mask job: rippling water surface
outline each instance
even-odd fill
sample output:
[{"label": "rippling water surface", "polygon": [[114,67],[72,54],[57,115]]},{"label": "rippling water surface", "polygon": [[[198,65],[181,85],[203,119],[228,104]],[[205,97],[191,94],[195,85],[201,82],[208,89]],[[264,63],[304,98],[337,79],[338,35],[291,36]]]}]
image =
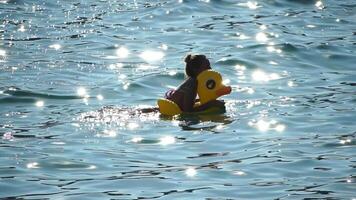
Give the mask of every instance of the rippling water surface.
[{"label": "rippling water surface", "polygon": [[[121,0],[106,0],[96,1],[0,0],[0,198],[25,199],[310,199],[356,199],[356,162],[355,88],[356,2],[352,0],[307,1],[287,0],[252,1],[214,0],[131,1]],[[222,73],[225,81],[233,87],[233,93],[225,97],[228,112],[224,114],[182,117],[172,119],[164,118],[155,112],[141,113],[140,108],[155,106],[156,99],[162,96],[168,89],[176,86],[184,79],[183,58],[189,52],[207,54],[214,69]]]}]

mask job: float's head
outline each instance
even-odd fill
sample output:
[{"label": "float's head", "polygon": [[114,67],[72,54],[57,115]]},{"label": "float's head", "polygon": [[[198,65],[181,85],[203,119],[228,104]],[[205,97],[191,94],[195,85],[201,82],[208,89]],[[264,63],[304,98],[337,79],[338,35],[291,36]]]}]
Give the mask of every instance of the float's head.
[{"label": "float's head", "polygon": [[202,72],[197,76],[198,85],[197,92],[199,96],[200,100],[200,104],[204,104],[210,101],[215,100],[219,97],[223,95],[230,94],[231,92],[231,88],[230,86],[226,86],[222,83],[222,79],[221,74],[217,72],[212,70],[206,70]]}]

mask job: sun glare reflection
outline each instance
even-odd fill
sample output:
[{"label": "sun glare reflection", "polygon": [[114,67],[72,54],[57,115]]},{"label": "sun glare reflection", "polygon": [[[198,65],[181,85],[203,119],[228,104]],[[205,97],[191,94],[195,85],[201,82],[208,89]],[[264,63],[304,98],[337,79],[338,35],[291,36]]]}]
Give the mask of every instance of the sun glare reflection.
[{"label": "sun glare reflection", "polygon": [[272,80],[276,80],[281,78],[279,74],[275,73],[268,74],[261,70],[257,70],[252,73],[252,78],[254,81],[261,82],[268,82]]},{"label": "sun glare reflection", "polygon": [[238,37],[238,39],[243,40],[249,39],[250,37],[245,35],[245,34],[240,33],[236,33],[236,34]]},{"label": "sun glare reflection", "polygon": [[0,49],[0,57],[5,57],[6,55],[6,51],[2,49]]},{"label": "sun glare reflection", "polygon": [[38,101],[34,104],[38,107],[43,107],[44,105],[44,101]]},{"label": "sun glare reflection", "polygon": [[138,136],[133,138],[132,137],[131,142],[136,143],[140,143],[143,139],[143,137]]},{"label": "sun glare reflection", "polygon": [[53,44],[48,47],[56,50],[57,50],[61,49],[61,45],[59,44]]},{"label": "sun glare reflection", "polygon": [[3,140],[7,140],[11,141],[15,138],[14,137],[12,133],[13,132],[7,132],[3,134],[2,138]]},{"label": "sun glare reflection", "polygon": [[318,7],[316,8],[321,10],[324,9],[324,6],[322,1],[317,1],[315,4],[315,6]]},{"label": "sun glare reflection", "polygon": [[112,130],[105,130],[100,134],[97,135],[100,137],[106,137],[113,138],[117,136],[117,135],[116,131]]},{"label": "sun glare reflection", "polygon": [[240,176],[246,175],[246,173],[242,171],[235,171],[234,174]]},{"label": "sun glare reflection", "polygon": [[24,25],[20,25],[20,29],[19,27],[18,31],[23,32],[27,31],[26,30]]},{"label": "sun glare reflection", "polygon": [[253,1],[249,1],[245,3],[238,3],[239,6],[246,7],[252,10],[254,10],[261,7],[262,6],[259,6],[257,2]]},{"label": "sun glare reflection", "polygon": [[118,58],[127,58],[129,54],[130,53],[128,49],[124,47],[121,47],[116,50],[116,54]]},{"label": "sun glare reflection", "polygon": [[285,125],[280,123],[275,120],[273,120],[267,121],[262,119],[261,120],[255,121],[254,120],[249,122],[248,123],[249,126],[257,128],[260,132],[266,132],[272,130],[276,130],[274,131],[280,132],[280,133],[285,131],[286,127]]},{"label": "sun glare reflection", "polygon": [[124,65],[123,63],[114,63],[116,64],[111,64],[110,63],[109,68],[113,70],[117,69],[121,69]]},{"label": "sun glare reflection", "polygon": [[352,140],[350,139],[342,139],[342,141],[341,139],[339,143],[345,145],[343,144],[348,144],[352,142]]},{"label": "sun glare reflection", "polygon": [[86,98],[89,97],[85,88],[83,87],[79,87],[77,90],[77,94],[78,96]]},{"label": "sun glare reflection", "polygon": [[159,51],[156,51],[148,50],[143,52],[139,55],[140,57],[141,58],[147,62],[156,62],[162,60],[165,55],[163,52]]},{"label": "sun glare reflection", "polygon": [[174,144],[176,141],[175,137],[171,136],[165,136],[161,138],[160,137],[160,141],[159,144],[164,145],[164,146]]},{"label": "sun glare reflection", "polygon": [[255,39],[259,42],[267,42],[269,40],[266,34],[262,32],[260,32],[256,34]]},{"label": "sun glare reflection", "polygon": [[197,170],[193,167],[189,167],[185,170],[185,174],[189,177],[193,177],[196,176],[197,172]]},{"label": "sun glare reflection", "polygon": [[31,162],[33,163],[29,163],[25,166],[30,169],[34,169],[39,168],[39,164],[36,162]]},{"label": "sun glare reflection", "polygon": [[104,99],[103,95],[99,94],[98,96],[97,94],[97,98],[100,102],[101,101]]}]

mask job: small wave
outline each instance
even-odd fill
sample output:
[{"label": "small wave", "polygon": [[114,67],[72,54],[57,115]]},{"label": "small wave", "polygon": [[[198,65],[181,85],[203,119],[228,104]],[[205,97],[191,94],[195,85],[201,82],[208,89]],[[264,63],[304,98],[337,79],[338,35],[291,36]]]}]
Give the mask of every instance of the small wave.
[{"label": "small wave", "polygon": [[1,92],[6,96],[0,97],[0,103],[11,103],[15,102],[16,103],[20,102],[31,103],[35,102],[38,98],[45,99],[64,99],[62,100],[69,99],[78,99],[82,98],[82,97],[74,95],[58,95],[41,93],[25,90],[23,90],[19,88],[13,87],[8,87],[10,88],[6,88]]}]

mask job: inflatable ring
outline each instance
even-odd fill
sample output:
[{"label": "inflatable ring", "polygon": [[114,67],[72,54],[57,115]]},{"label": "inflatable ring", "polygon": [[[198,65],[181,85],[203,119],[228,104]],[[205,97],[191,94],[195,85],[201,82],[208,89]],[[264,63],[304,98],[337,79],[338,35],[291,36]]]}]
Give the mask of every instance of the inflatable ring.
[{"label": "inflatable ring", "polygon": [[[222,79],[221,74],[215,71],[211,70],[207,70],[200,73],[197,78],[198,84],[197,88],[197,92],[199,97],[199,101],[195,103],[194,107],[200,106],[210,101],[215,100],[221,96],[231,93],[231,86],[226,86],[222,83]],[[182,111],[176,103],[170,100],[161,98],[157,102],[160,113],[164,115],[171,115],[169,116],[175,115],[182,114]],[[223,109],[220,107],[212,107],[206,110],[198,112],[193,112],[199,114],[217,112]]]}]

